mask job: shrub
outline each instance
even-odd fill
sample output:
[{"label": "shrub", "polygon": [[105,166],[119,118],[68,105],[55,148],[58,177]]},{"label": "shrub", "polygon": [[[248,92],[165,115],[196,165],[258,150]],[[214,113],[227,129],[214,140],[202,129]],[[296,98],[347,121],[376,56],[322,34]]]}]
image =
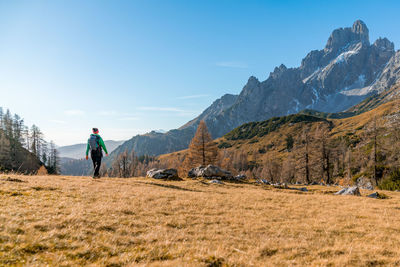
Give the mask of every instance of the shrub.
[{"label": "shrub", "polygon": [[294,140],[292,135],[288,134],[286,137],[285,142],[286,140],[286,148],[288,151],[292,151],[290,150],[292,149],[294,144]]},{"label": "shrub", "polygon": [[223,148],[229,148],[233,146],[231,144],[226,142],[223,142],[219,144],[218,147],[218,148],[222,149]]},{"label": "shrub", "polygon": [[400,190],[400,169],[398,168],[397,168],[391,172],[389,176],[381,181],[378,187],[383,190],[389,190],[393,191],[396,190]]},{"label": "shrub", "polygon": [[353,176],[352,179],[354,183],[356,183],[358,178],[359,178],[366,175],[366,173],[362,172],[363,173],[359,173]]},{"label": "shrub", "polygon": [[267,149],[270,149],[274,147],[274,144],[272,143],[267,145]]},{"label": "shrub", "polygon": [[364,126],[360,126],[355,129],[356,130],[361,130],[365,127]]},{"label": "shrub", "polygon": [[261,154],[265,154],[266,153],[266,149],[265,148],[261,148],[257,151]]},{"label": "shrub", "polygon": [[[350,170],[352,175],[356,175],[359,171],[360,173],[361,168],[358,166],[354,167],[350,167],[352,168]],[[361,173],[360,177],[362,175]]]}]

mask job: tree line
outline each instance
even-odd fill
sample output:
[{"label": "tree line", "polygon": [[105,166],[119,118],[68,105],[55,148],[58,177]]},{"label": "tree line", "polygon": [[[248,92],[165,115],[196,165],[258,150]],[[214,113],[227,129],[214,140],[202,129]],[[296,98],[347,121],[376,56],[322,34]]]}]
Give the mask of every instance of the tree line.
[{"label": "tree line", "polygon": [[[153,158],[142,162],[132,153],[123,153],[116,158],[111,169],[110,175],[122,177],[144,176],[147,170],[154,168],[177,168],[181,177],[185,177],[189,169],[202,165],[215,164],[235,174],[245,174],[248,178],[267,179],[272,182],[280,182],[291,183],[300,182],[304,183],[349,184],[356,182],[358,178],[364,177],[383,189],[400,190],[400,110],[397,106],[396,111],[384,116],[370,118],[353,129],[349,129],[345,132],[335,130],[332,121],[327,120],[303,121],[296,124],[290,124],[293,129],[285,134],[280,133],[281,138],[272,140],[270,144],[262,146],[257,145],[258,139],[254,138],[233,141],[223,140],[218,144],[211,138],[204,120],[200,123],[187,151],[176,152],[169,156]],[[253,150],[243,150],[240,145],[245,142],[254,143]]]},{"label": "tree line", "polygon": [[[199,165],[214,164],[230,171],[234,174],[244,174],[249,178],[266,179],[272,182],[280,182],[291,183],[300,182],[304,183],[345,184],[355,183],[357,179],[363,177],[383,189],[400,190],[400,108],[396,106],[391,113],[383,116],[375,116],[355,127],[344,132],[336,130],[332,122],[328,120],[301,122],[293,126],[291,131],[279,133],[280,138],[271,140],[269,144],[261,146],[257,145],[258,139],[252,137],[246,141],[238,140],[233,143],[228,140],[222,140],[219,145],[212,140],[208,133],[205,123],[200,124],[187,152],[178,152],[172,157],[167,157],[159,163],[169,167],[177,167],[181,175],[185,176],[188,170]],[[240,148],[243,143],[255,143],[250,150]],[[215,153],[216,145],[219,149]]]},{"label": "tree line", "polygon": [[30,127],[26,126],[23,119],[17,114],[12,114],[8,108],[5,112],[1,106],[0,109],[0,171],[6,171],[29,172],[35,172],[39,166],[45,166],[49,174],[57,174],[59,170],[59,154],[53,141],[47,142],[38,126],[34,125]]},{"label": "tree line", "polygon": [[294,130],[282,136],[279,140],[275,140],[266,146],[248,151],[244,151],[230,147],[220,150],[217,162],[221,166],[231,171],[244,173],[250,178],[262,178],[274,182],[292,183],[299,182],[305,183],[344,184],[356,183],[358,179],[363,177],[382,189],[400,190],[400,111],[391,114],[379,117],[373,117],[366,123],[346,132],[336,131],[331,123],[327,122],[307,123],[302,123]]}]

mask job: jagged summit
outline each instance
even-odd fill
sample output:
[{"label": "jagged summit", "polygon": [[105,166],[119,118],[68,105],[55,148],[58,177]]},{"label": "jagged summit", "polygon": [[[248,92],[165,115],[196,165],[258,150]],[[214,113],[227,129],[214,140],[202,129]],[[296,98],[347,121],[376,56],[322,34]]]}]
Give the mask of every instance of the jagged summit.
[{"label": "jagged summit", "polygon": [[353,25],[352,28],[353,33],[354,33],[358,36],[359,36],[361,41],[369,41],[369,30],[364,22],[360,20],[356,20]]},{"label": "jagged summit", "polygon": [[330,36],[325,47],[325,52],[335,52],[352,43],[357,42],[362,42],[369,45],[369,31],[365,23],[360,20],[354,22],[353,27],[339,28],[334,30]]},{"label": "jagged summit", "polygon": [[394,51],[394,43],[390,41],[386,38],[383,38],[379,37],[373,44],[373,45],[382,50],[390,51]]}]

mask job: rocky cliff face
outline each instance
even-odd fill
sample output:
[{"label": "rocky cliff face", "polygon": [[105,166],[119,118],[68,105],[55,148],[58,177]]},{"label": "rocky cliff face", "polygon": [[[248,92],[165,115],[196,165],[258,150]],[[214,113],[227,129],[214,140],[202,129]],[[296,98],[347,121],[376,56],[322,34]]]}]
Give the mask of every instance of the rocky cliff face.
[{"label": "rocky cliff face", "polygon": [[325,112],[339,112],[347,109],[363,100],[369,95],[389,87],[392,82],[389,78],[382,78],[382,85],[376,88],[375,84],[382,74],[392,77],[393,66],[390,62],[394,60],[394,44],[385,38],[376,40],[371,46],[369,42],[369,31],[366,25],[361,21],[356,21],[352,28],[342,28],[334,30],[328,40],[324,49],[312,51],[302,60],[300,68],[287,68],[283,65],[274,69],[267,80],[261,82],[251,76],[234,105],[217,116],[215,120],[208,125],[214,135],[220,136],[237,126],[247,122],[264,120],[271,117],[296,113],[304,109],[313,109]]},{"label": "rocky cliff face", "polygon": [[239,96],[226,95],[216,101],[198,117],[178,129],[162,134],[153,132],[146,135],[134,137],[116,149],[113,155],[125,150],[135,149],[136,153],[154,155],[176,151],[187,147],[200,120],[204,120],[214,138],[220,137],[241,124],[252,121],[262,121],[274,116],[279,116],[296,113],[304,109],[312,109],[325,112],[337,112],[345,110],[360,102],[368,96],[386,90],[399,79],[400,54],[394,52],[394,44],[385,38],[380,38],[371,45],[369,41],[369,31],[364,22],[357,20],[352,27],[335,29],[331,34],[324,49],[311,51],[302,61],[298,68],[288,68],[283,64],[275,68],[266,81],[260,81],[254,77],[250,77]]}]

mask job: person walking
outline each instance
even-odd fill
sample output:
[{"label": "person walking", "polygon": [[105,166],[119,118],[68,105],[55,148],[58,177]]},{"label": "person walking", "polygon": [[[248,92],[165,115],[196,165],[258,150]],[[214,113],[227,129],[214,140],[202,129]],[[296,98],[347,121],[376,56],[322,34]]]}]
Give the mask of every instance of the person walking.
[{"label": "person walking", "polygon": [[91,158],[93,162],[93,166],[94,170],[93,178],[100,178],[99,169],[100,171],[101,162],[103,155],[102,149],[106,154],[106,156],[108,156],[108,152],[105,145],[103,140],[99,134],[99,130],[97,128],[93,128],[92,130],[93,132],[88,140],[86,152],[86,160],[88,160],[89,149],[91,153]]}]

